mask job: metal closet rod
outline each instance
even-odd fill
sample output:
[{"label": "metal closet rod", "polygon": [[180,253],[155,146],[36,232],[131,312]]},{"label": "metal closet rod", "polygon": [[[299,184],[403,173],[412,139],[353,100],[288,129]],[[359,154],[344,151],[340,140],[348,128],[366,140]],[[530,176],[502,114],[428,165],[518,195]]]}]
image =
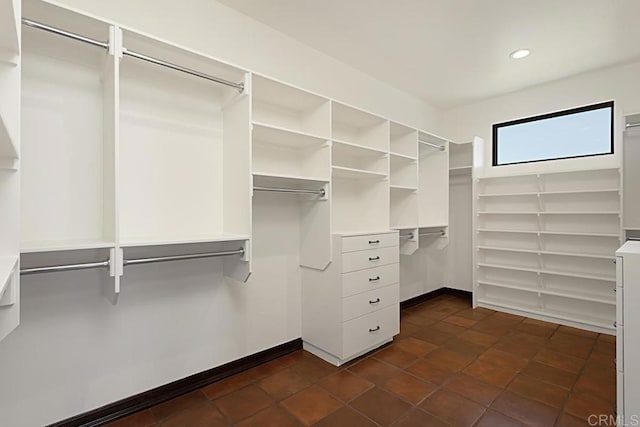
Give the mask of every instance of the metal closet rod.
[{"label": "metal closet rod", "polygon": [[640,123],[627,123],[626,126],[626,128],[640,127]]},{"label": "metal closet rod", "polygon": [[436,148],[441,151],[445,151],[445,147],[441,145],[436,144],[420,140],[418,140],[419,143]]},{"label": "metal closet rod", "polygon": [[430,232],[420,233],[419,236],[421,237],[426,236],[437,235],[444,236],[447,234],[443,231],[433,231],[435,232]]},{"label": "metal closet rod", "polygon": [[326,193],[325,189],[313,190],[300,189],[290,188],[285,188],[263,187],[258,186],[253,188],[255,191],[274,192],[290,193],[309,194],[316,194],[324,197]]},{"label": "metal closet rod", "polygon": [[[123,54],[127,56],[165,67],[220,84],[232,87],[242,92],[244,91],[244,83],[238,83],[206,74],[189,68],[184,67],[165,61],[161,60],[123,48]],[[109,43],[100,41],[44,24],[26,18],[22,18],[22,24],[30,27],[48,32],[105,49],[109,49]]]},{"label": "metal closet rod", "polygon": [[[245,255],[244,247],[236,250],[222,251],[202,253],[143,258],[123,260],[124,266],[131,265],[136,265],[153,263],[171,261],[206,258],[236,255]],[[51,266],[27,268],[19,270],[21,275],[27,275],[51,272],[55,272],[81,270],[97,268],[106,268],[110,266],[111,260],[104,261]]]}]

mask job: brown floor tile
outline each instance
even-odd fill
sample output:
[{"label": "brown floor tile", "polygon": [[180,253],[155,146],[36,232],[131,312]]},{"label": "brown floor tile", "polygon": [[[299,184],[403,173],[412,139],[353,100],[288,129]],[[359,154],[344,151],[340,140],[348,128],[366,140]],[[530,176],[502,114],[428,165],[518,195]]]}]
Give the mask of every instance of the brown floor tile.
[{"label": "brown floor tile", "polygon": [[438,346],[428,342],[418,339],[414,337],[410,337],[405,339],[399,340],[392,345],[401,350],[414,355],[418,357],[421,357],[438,348]]},{"label": "brown floor tile", "polygon": [[526,426],[526,425],[497,411],[489,409],[485,413],[475,425],[474,427],[522,427]]},{"label": "brown floor tile", "polygon": [[446,342],[442,347],[443,348],[456,352],[460,354],[474,358],[486,351],[486,347],[481,345],[472,343],[468,341],[456,337]]},{"label": "brown floor tile", "polygon": [[340,370],[341,369],[321,359],[316,357],[312,359],[306,359],[289,367],[304,379],[311,382],[316,382]]},{"label": "brown floor tile", "polygon": [[510,321],[506,319],[496,318],[494,314],[480,321],[475,325],[471,329],[475,331],[499,337],[504,335],[508,333],[518,325],[519,321]]},{"label": "brown floor tile", "polygon": [[492,345],[498,341],[499,337],[492,335],[480,332],[473,330],[467,330],[459,335],[457,338],[462,339],[481,346],[488,347]]},{"label": "brown floor tile", "polygon": [[297,417],[300,421],[306,425],[310,425],[317,422],[343,407],[342,403],[317,386],[312,386],[288,398],[281,403],[284,407]]},{"label": "brown floor tile", "polygon": [[475,358],[475,356],[466,355],[444,348],[440,348],[428,354],[425,358],[426,360],[435,366],[443,370],[453,372],[458,372],[471,363]]},{"label": "brown floor tile", "polygon": [[616,367],[615,358],[615,354],[611,354],[600,352],[593,351],[590,355],[588,361],[598,364],[606,368],[615,369]]},{"label": "brown floor tile", "polygon": [[449,378],[453,375],[453,372],[442,369],[434,365],[430,362],[424,359],[421,359],[409,367],[404,370],[411,373],[415,375],[424,380],[437,384],[442,384]]},{"label": "brown floor tile", "polygon": [[532,335],[543,338],[548,338],[552,336],[558,326],[557,324],[550,323],[537,320],[533,319],[525,319],[524,321],[517,325],[515,329],[520,332]]},{"label": "brown floor tile", "polygon": [[520,322],[526,319],[524,316],[517,315],[509,313],[503,312],[497,312],[493,315],[502,319],[506,319],[510,321]]},{"label": "brown floor tile", "polygon": [[444,319],[444,322],[451,323],[451,324],[465,328],[468,328],[474,325],[479,321],[477,320],[471,319],[464,317],[463,317],[455,315],[448,317]]},{"label": "brown floor tile", "polygon": [[374,358],[385,362],[392,365],[396,366],[400,368],[404,368],[414,362],[417,358],[419,357],[411,353],[406,352],[399,348],[395,344],[377,352],[373,356]]},{"label": "brown floor tile", "polygon": [[441,321],[429,327],[429,330],[441,332],[452,336],[456,336],[465,331],[468,328],[459,326],[443,321]]},{"label": "brown floor tile", "polygon": [[388,392],[376,387],[354,400],[351,404],[351,406],[382,426],[388,426],[395,422],[411,409],[411,405],[402,400],[396,396]]},{"label": "brown floor tile", "polygon": [[253,382],[253,378],[248,372],[243,372],[214,383],[202,389],[201,390],[209,400],[213,400],[246,386]]},{"label": "brown floor tile", "polygon": [[593,427],[593,423],[589,424],[586,420],[583,420],[566,413],[562,413],[558,418],[556,422],[556,427],[587,427],[585,426]]},{"label": "brown floor tile", "polygon": [[450,425],[434,416],[423,411],[419,409],[414,409],[398,422],[393,426],[402,427],[445,427]]},{"label": "brown floor tile", "polygon": [[314,427],[375,427],[377,424],[349,407],[343,407],[314,425]]},{"label": "brown floor tile", "polygon": [[594,396],[583,394],[574,394],[569,397],[564,411],[580,419],[587,420],[589,416],[594,414],[599,415],[606,415],[615,414],[615,404],[613,403],[607,402]]},{"label": "brown floor tile", "polygon": [[273,401],[264,391],[255,385],[250,385],[220,398],[214,401],[222,413],[233,423],[237,422],[254,414],[271,405]]},{"label": "brown floor tile", "polygon": [[414,334],[414,337],[432,344],[438,346],[442,345],[455,336],[438,331],[427,328],[423,328],[420,332]]},{"label": "brown floor tile", "polygon": [[349,368],[349,371],[367,380],[376,384],[380,384],[390,377],[400,372],[400,369],[396,367],[372,358],[367,358]]},{"label": "brown floor tile", "polygon": [[500,339],[493,347],[493,348],[525,358],[532,358],[547,344],[547,339],[520,332],[511,332]]},{"label": "brown floor tile", "polygon": [[558,330],[558,333],[563,333],[594,339],[598,338],[598,333],[581,329],[571,327],[567,326],[561,325]]},{"label": "brown floor tile", "polygon": [[257,382],[257,385],[271,396],[274,400],[281,400],[305,388],[311,384],[310,381],[303,378],[297,373],[290,368],[286,368]]},{"label": "brown floor tile", "polygon": [[440,390],[429,397],[418,407],[450,424],[458,426],[472,426],[481,416],[485,410],[483,406],[469,400],[457,394],[448,391]]},{"label": "brown floor tile", "polygon": [[527,359],[507,352],[501,351],[495,347],[488,350],[479,356],[479,360],[493,363],[497,365],[506,367],[511,368],[516,371],[522,370],[529,362]]},{"label": "brown floor tile", "polygon": [[360,395],[374,386],[374,384],[345,370],[343,370],[321,381],[319,385],[337,397],[347,402]]},{"label": "brown floor tile", "polygon": [[393,376],[384,382],[382,386],[385,389],[399,396],[413,404],[417,404],[430,394],[437,389],[436,385],[430,382],[426,382],[404,372],[400,372],[399,374]]},{"label": "brown floor tile", "polygon": [[202,392],[198,390],[167,401],[155,406],[150,409],[153,415],[158,422],[181,411],[202,403],[206,403],[207,399]]},{"label": "brown floor tile", "polygon": [[273,406],[261,411],[235,425],[238,427],[294,427],[302,425],[294,417],[285,410],[278,406]]},{"label": "brown floor tile", "polygon": [[616,336],[614,333],[613,335],[607,334],[599,334],[598,339],[596,340],[605,342],[614,343],[615,345],[616,340]]},{"label": "brown floor tile", "polygon": [[467,308],[456,313],[456,316],[463,317],[475,320],[482,320],[490,315],[495,313],[495,311],[489,309],[483,308],[477,308],[475,309],[471,308]]},{"label": "brown floor tile", "polygon": [[567,355],[585,359],[588,357],[594,345],[595,341],[594,339],[567,333],[561,333],[558,331],[548,340],[547,348]]},{"label": "brown floor tile", "polygon": [[615,403],[617,390],[616,385],[617,374],[615,369],[607,368],[598,369],[598,363],[585,368],[574,386],[574,391],[580,393],[589,394],[607,401]]},{"label": "brown floor tile", "polygon": [[109,423],[104,426],[107,427],[148,427],[156,425],[156,421],[150,410],[146,410],[134,414]]},{"label": "brown floor tile", "polygon": [[519,421],[532,426],[553,426],[559,410],[544,404],[507,391],[498,397],[491,407],[491,408]]},{"label": "brown floor tile", "polygon": [[574,373],[556,368],[536,362],[531,362],[528,366],[523,369],[522,373],[533,377],[541,381],[557,385],[566,389],[570,389],[576,381],[577,375]]},{"label": "brown floor tile", "polygon": [[408,322],[402,322],[400,326],[400,333],[394,338],[397,339],[407,338],[420,331],[421,327],[418,325],[413,324]]},{"label": "brown floor tile", "polygon": [[566,400],[569,393],[569,390],[563,388],[555,385],[540,381],[535,378],[525,375],[518,375],[511,383],[508,387],[508,390],[516,393],[526,398],[535,400],[556,408],[562,408]]},{"label": "brown floor tile", "polygon": [[503,388],[507,386],[517,374],[517,370],[513,368],[482,360],[477,360],[477,361],[468,366],[463,372],[483,382]]},{"label": "brown floor tile", "polygon": [[208,402],[190,408],[178,413],[162,422],[162,427],[219,427],[226,426],[227,422],[221,413],[209,402]]},{"label": "brown floor tile", "polygon": [[274,374],[286,368],[289,364],[280,360],[281,359],[276,359],[257,366],[249,370],[248,373],[253,376],[256,380],[261,379]]},{"label": "brown floor tile", "polygon": [[501,388],[485,383],[465,374],[461,373],[452,378],[444,385],[444,389],[454,392],[484,406],[489,406],[503,390]]},{"label": "brown floor tile", "polygon": [[584,359],[571,356],[546,348],[539,351],[533,360],[550,366],[572,372],[577,373],[581,370],[585,363]]},{"label": "brown floor tile", "polygon": [[594,346],[593,351],[599,353],[605,354],[614,355],[616,351],[616,346],[615,341],[614,341],[597,340]]}]

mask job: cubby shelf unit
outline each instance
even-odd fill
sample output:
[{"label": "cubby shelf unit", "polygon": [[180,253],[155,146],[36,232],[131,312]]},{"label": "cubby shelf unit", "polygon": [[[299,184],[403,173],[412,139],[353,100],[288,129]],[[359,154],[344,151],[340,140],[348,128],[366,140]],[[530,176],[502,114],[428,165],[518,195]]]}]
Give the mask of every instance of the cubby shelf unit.
[{"label": "cubby shelf unit", "polygon": [[475,256],[476,264],[474,298],[476,305],[513,311],[532,316],[609,333],[614,331],[615,309],[615,252],[620,243],[621,229],[620,169],[598,169],[482,178],[476,180],[476,219]]}]

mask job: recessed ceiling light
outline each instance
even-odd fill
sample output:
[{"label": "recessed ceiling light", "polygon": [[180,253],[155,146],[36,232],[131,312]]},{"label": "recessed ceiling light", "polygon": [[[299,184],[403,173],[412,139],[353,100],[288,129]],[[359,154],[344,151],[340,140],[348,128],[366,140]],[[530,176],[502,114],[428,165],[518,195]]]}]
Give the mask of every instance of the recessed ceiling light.
[{"label": "recessed ceiling light", "polygon": [[510,56],[513,59],[521,59],[526,57],[530,55],[531,51],[528,49],[520,49],[511,53]]}]

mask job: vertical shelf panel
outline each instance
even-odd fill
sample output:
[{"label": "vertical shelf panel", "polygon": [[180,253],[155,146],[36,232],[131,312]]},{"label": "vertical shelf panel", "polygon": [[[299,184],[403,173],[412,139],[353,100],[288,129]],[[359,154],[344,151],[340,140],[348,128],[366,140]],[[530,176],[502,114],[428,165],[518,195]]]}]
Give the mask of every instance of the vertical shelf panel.
[{"label": "vertical shelf panel", "polygon": [[419,140],[428,142],[445,147],[445,150],[439,150],[431,146],[420,143],[418,164],[419,168],[419,223],[420,227],[424,227],[439,226],[448,224],[449,218],[449,177],[448,142],[440,138],[421,132],[419,134]]}]

